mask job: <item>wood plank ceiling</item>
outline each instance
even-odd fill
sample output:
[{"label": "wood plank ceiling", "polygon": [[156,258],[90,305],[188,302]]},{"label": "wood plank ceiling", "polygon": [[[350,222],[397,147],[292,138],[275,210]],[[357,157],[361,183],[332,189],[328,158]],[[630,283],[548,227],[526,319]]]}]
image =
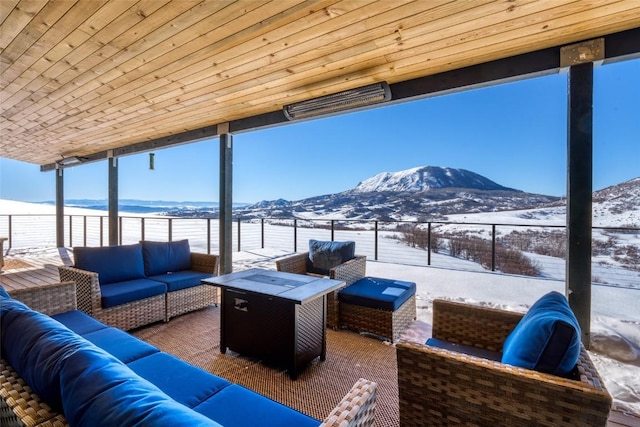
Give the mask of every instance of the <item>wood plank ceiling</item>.
[{"label": "wood plank ceiling", "polygon": [[42,165],[56,162],[64,156],[84,156],[239,119],[281,110],[286,104],[380,81],[395,83],[554,46],[560,46],[640,26],[640,0],[415,0],[277,0],[213,1],[191,0],[0,0],[1,120],[0,156]]}]

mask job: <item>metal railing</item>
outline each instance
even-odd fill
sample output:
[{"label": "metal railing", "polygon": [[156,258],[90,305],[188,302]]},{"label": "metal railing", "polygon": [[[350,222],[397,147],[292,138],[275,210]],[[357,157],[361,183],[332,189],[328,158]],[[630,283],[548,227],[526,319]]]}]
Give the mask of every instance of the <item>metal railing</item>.
[{"label": "metal railing", "polygon": [[[285,253],[306,251],[309,239],[326,240],[352,240],[356,242],[357,253],[373,260],[400,264],[419,265],[475,271],[492,271],[564,280],[565,225],[466,223],[439,221],[423,222],[405,221],[276,219],[245,220],[235,217],[233,231],[233,251],[249,251],[268,248]],[[624,287],[640,288],[640,227],[594,227],[592,274],[594,282]],[[119,244],[131,244],[143,240],[166,241],[188,239],[192,250],[208,253],[219,253],[218,219],[153,216],[119,216]],[[8,250],[56,247],[55,215],[15,215],[0,215],[0,237],[9,237],[4,247]],[[65,247],[107,245],[108,221],[105,215],[65,215]]]}]

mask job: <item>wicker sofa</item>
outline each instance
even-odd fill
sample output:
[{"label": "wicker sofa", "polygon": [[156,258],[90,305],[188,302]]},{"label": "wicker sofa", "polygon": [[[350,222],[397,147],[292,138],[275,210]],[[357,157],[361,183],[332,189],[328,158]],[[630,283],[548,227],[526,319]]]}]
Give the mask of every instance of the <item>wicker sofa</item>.
[{"label": "wicker sofa", "polygon": [[374,423],[376,384],[361,378],[327,418],[322,422],[222,378],[195,367],[152,346],[116,328],[109,327],[76,309],[76,288],[73,282],[57,284],[11,292],[10,296],[0,287],[1,338],[2,358],[0,362],[0,425],[5,426],[144,426],[265,426],[370,426]]},{"label": "wicker sofa", "polygon": [[[311,239],[309,243],[310,245],[310,251],[288,256],[275,261],[277,270],[287,272],[299,274],[310,274],[323,276],[327,276],[331,279],[340,280],[344,281],[347,286],[366,276],[366,256],[354,255],[347,260],[338,264],[333,265],[325,271],[321,269],[313,268],[313,250],[315,245],[322,244],[329,245],[334,244],[339,245],[343,243],[352,244],[354,248],[356,243],[350,242],[322,242]],[[338,291],[334,291],[327,295],[327,326],[333,329],[338,329],[339,325],[339,308]]]},{"label": "wicker sofa", "polygon": [[[496,426],[606,426],[612,399],[583,345],[579,342],[579,355],[571,379],[551,374],[505,364],[485,357],[483,353],[501,352],[507,338],[524,316],[518,313],[435,299],[433,306],[433,338],[442,342],[454,343],[448,348],[402,341],[396,345],[397,355],[400,426],[413,426],[487,425]],[[458,345],[475,348],[476,356],[456,349]]]},{"label": "wicker sofa", "polygon": [[60,281],[73,281],[77,284],[78,296],[78,308],[93,317],[107,324],[124,330],[128,330],[159,321],[167,321],[172,317],[217,303],[217,288],[209,285],[202,284],[201,280],[217,274],[219,259],[217,255],[191,252],[187,239],[173,242],[155,242],[145,241],[132,245],[101,247],[74,247],[74,266],[59,266]]}]

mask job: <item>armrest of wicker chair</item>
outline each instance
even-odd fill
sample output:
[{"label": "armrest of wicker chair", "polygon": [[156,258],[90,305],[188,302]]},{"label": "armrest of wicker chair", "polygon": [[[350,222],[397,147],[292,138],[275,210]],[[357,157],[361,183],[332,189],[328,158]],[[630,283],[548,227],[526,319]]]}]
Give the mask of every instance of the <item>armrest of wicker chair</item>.
[{"label": "armrest of wicker chair", "polygon": [[309,252],[303,252],[305,253],[300,253],[276,260],[276,269],[279,271],[288,272],[298,274],[307,274],[307,259],[309,256]]},{"label": "armrest of wicker chair", "polygon": [[12,298],[22,302],[31,308],[42,313],[49,315],[53,315],[77,309],[76,294],[76,286],[75,282],[69,281],[67,282],[38,286],[25,289],[13,290],[8,292]]},{"label": "armrest of wicker chair", "polygon": [[218,274],[219,268],[219,256],[212,254],[197,253],[191,252],[191,270],[197,271],[205,273],[209,273],[215,276],[219,275]]},{"label": "armrest of wicker chair", "polygon": [[[356,255],[354,258],[339,265],[331,269],[329,277],[336,280],[341,280],[345,282],[345,287],[350,285],[361,278],[365,277],[366,273],[366,256]],[[327,295],[327,326],[333,329],[339,329],[339,303],[338,294],[339,290],[335,290]]]},{"label": "armrest of wicker chair", "polygon": [[77,301],[78,309],[93,317],[97,318],[102,308],[101,301],[101,293],[98,276],[98,273],[88,271],[68,266],[59,266],[58,269],[61,281],[73,281],[76,283]]},{"label": "armrest of wicker chair", "polygon": [[[612,400],[586,351],[583,346],[577,365],[579,379],[570,379],[503,364],[499,362],[422,344],[399,342],[396,346],[397,355],[400,425],[450,425],[453,420],[461,424],[508,426],[513,425],[606,426]],[[522,315],[501,310],[471,306],[468,313],[460,303],[438,303],[434,302],[434,337],[488,349],[502,351],[501,337],[507,334]],[[435,326],[436,319],[440,322],[461,323]],[[450,311],[448,315],[442,315],[439,310]],[[472,319],[480,324],[474,328]],[[479,334],[476,338],[473,334],[474,329]],[[502,315],[505,323],[499,323]]]},{"label": "armrest of wicker chair", "polygon": [[361,378],[351,387],[351,389],[323,422],[320,427],[365,427],[374,425],[377,390],[377,383]]},{"label": "armrest of wicker chair", "polygon": [[509,334],[515,327],[523,316],[523,314],[509,311],[444,300],[436,299],[433,303],[433,327],[432,336],[438,339],[451,342],[459,343],[493,351],[501,352],[504,341]]}]

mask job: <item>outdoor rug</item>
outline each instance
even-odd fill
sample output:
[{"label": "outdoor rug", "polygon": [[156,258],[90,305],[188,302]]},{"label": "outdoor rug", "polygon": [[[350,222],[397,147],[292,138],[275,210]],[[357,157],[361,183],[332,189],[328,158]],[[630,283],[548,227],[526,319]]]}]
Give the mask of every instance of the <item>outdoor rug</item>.
[{"label": "outdoor rug", "polygon": [[340,401],[358,379],[362,377],[378,383],[376,413],[376,425],[390,427],[399,426],[396,354],[393,345],[354,332],[327,330],[327,356],[325,362],[316,358],[299,375],[297,380],[292,381],[286,370],[263,364],[258,360],[246,357],[229,350],[224,355],[220,353],[219,340],[219,308],[211,307],[183,315],[173,319],[168,323],[161,323],[138,329],[131,333],[160,349],[232,382],[237,383],[322,421]]}]

